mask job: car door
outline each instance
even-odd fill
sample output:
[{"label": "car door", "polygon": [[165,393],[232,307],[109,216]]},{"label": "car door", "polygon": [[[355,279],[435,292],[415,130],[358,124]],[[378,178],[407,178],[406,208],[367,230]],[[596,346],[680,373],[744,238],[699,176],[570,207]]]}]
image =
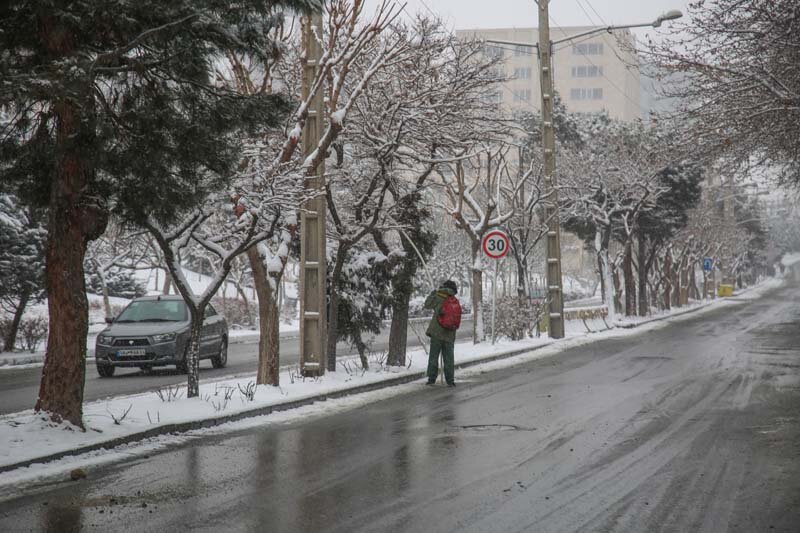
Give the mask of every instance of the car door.
[{"label": "car door", "polygon": [[201,356],[210,357],[217,354],[219,350],[221,337],[220,327],[222,318],[213,307],[211,304],[208,304],[204,313],[204,319],[201,338]]}]

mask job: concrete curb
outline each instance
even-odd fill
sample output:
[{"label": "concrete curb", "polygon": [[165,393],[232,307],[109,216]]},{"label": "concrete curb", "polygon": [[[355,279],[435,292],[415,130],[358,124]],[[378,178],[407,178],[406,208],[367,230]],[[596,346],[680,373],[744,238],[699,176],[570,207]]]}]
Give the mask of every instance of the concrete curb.
[{"label": "concrete curb", "polygon": [[0,358],[0,368],[6,368],[23,365],[34,364],[43,362],[43,355],[37,354],[28,354],[26,355],[21,354],[12,356],[5,355]]},{"label": "concrete curb", "polygon": [[741,296],[746,296],[747,293],[757,288],[758,284],[754,286],[739,290],[730,297],[723,297],[707,301],[700,305],[684,311],[668,315],[652,318],[648,320],[632,324],[615,324],[614,328],[630,329],[647,324],[674,318],[693,313],[706,308],[718,301],[736,302],[746,302],[750,300],[737,300],[734,298]]},{"label": "concrete curb", "polygon": [[684,311],[668,315],[652,318],[641,322],[629,324],[615,324],[613,328],[631,329],[651,323],[670,319],[693,313],[706,308],[711,305],[712,301]]},{"label": "concrete curb", "polygon": [[[56,453],[12,464],[0,466],[0,473],[6,472],[40,463],[45,463],[68,457],[105,449],[111,449],[120,446],[167,434],[182,433],[194,430],[213,427],[230,422],[292,409],[319,402],[367,392],[420,380],[426,377],[424,370],[385,380],[332,392],[319,394],[311,397],[253,409],[229,415],[225,415],[201,420],[164,425],[148,430],[98,443]],[[515,349],[477,360],[462,362],[455,365],[458,370],[535,351],[551,345],[557,341],[552,341],[538,346]]]}]

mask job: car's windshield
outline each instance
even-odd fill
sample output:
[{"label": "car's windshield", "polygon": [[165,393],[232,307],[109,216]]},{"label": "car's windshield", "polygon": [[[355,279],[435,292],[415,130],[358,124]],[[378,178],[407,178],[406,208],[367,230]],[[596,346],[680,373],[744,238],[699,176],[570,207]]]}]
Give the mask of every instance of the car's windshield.
[{"label": "car's windshield", "polygon": [[146,300],[142,301],[135,301],[128,305],[114,322],[154,322],[177,321],[185,321],[187,318],[187,310],[184,302],[177,300]]}]

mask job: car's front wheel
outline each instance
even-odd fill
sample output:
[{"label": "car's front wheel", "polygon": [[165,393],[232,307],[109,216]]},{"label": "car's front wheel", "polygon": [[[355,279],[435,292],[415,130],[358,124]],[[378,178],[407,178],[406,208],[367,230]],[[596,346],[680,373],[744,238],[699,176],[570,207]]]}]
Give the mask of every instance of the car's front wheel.
[{"label": "car's front wheel", "polygon": [[215,368],[224,368],[227,364],[227,339],[223,337],[221,341],[218,355],[211,358],[212,366]]},{"label": "car's front wheel", "polygon": [[112,365],[97,365],[97,370],[100,377],[112,377],[115,372],[115,367]]}]

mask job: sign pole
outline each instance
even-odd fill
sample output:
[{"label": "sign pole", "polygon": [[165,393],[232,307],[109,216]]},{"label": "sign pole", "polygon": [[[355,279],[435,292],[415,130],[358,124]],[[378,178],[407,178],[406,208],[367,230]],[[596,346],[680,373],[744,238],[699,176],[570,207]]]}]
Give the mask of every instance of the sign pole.
[{"label": "sign pole", "polygon": [[496,260],[494,266],[493,292],[492,299],[492,340],[491,344],[495,345],[497,336],[496,329],[496,296],[497,290],[498,268],[499,260]]},{"label": "sign pole", "polygon": [[496,307],[497,283],[499,268],[498,262],[509,253],[509,240],[507,235],[498,228],[487,233],[482,240],[482,249],[484,254],[495,262],[492,292],[492,314],[491,318],[492,338],[492,345],[494,345],[497,337],[496,330]]}]

